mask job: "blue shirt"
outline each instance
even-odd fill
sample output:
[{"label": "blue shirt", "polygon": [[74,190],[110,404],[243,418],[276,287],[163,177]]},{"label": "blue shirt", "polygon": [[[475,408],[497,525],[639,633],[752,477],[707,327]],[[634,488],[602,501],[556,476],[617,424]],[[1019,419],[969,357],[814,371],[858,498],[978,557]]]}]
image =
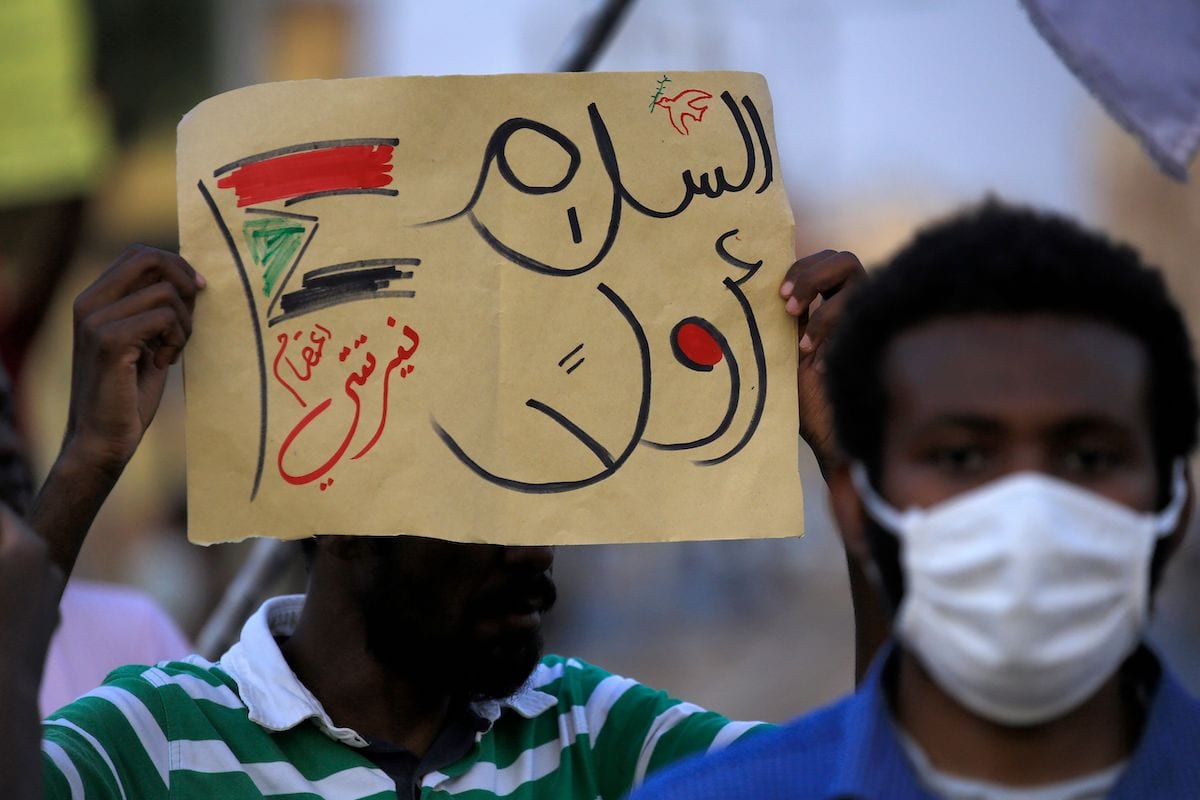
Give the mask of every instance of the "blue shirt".
[{"label": "blue shirt", "polygon": [[[831,799],[846,800],[934,800],[921,785],[903,749],[889,711],[883,681],[888,652],[878,658],[858,691],[831,705],[800,718],[779,729],[752,736],[715,755],[684,761],[654,776],[628,800],[728,800],[742,797],[757,800]],[[1110,797],[1135,799],[1200,797],[1200,761],[1196,748],[1200,738],[1200,701],[1189,694],[1149,651],[1143,650],[1153,691],[1141,739]]]}]

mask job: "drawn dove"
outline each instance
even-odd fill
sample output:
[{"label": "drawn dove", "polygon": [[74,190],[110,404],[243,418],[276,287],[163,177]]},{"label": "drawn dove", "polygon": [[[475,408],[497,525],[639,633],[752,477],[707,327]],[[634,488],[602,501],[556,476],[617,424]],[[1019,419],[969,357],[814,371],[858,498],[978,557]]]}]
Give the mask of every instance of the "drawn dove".
[{"label": "drawn dove", "polygon": [[658,106],[667,110],[670,116],[671,125],[682,135],[688,135],[689,131],[685,120],[689,117],[699,123],[708,107],[705,101],[713,98],[710,93],[697,89],[687,89],[672,97],[661,97],[654,103]]}]

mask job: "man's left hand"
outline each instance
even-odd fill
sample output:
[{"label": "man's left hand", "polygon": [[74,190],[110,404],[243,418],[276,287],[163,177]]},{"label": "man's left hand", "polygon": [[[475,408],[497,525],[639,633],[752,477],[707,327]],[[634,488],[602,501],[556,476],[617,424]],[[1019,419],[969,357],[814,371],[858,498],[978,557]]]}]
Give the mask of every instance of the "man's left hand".
[{"label": "man's left hand", "polygon": [[780,294],[785,303],[786,311],[797,318],[798,356],[799,432],[812,449],[823,474],[828,475],[830,469],[840,458],[833,430],[831,413],[824,389],[823,374],[823,352],[831,334],[839,321],[853,286],[867,276],[863,266],[853,253],[824,250],[797,260],[789,269],[780,287]]}]

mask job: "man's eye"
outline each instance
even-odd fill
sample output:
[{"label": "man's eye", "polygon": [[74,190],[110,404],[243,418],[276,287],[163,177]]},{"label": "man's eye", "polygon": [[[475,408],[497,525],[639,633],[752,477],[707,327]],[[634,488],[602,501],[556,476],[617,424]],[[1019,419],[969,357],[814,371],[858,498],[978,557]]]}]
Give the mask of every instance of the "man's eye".
[{"label": "man's eye", "polygon": [[1109,448],[1076,448],[1068,453],[1065,460],[1065,465],[1068,471],[1079,474],[1092,475],[1101,474],[1123,463],[1123,456],[1120,451]]},{"label": "man's eye", "polygon": [[965,446],[961,447],[944,447],[933,450],[930,456],[930,461],[939,468],[954,473],[965,473],[976,472],[984,467],[986,460],[985,453],[981,448],[972,446]]}]

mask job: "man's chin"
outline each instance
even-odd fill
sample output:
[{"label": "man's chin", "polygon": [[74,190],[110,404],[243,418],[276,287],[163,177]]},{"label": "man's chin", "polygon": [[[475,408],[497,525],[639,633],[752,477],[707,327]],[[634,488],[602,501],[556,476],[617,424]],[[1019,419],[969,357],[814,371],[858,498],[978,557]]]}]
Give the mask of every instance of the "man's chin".
[{"label": "man's chin", "polygon": [[541,658],[543,643],[539,623],[528,627],[510,627],[501,637],[489,637],[469,664],[465,665],[464,684],[465,694],[473,700],[493,700],[505,698],[517,692],[527,681]]},{"label": "man's chin", "polygon": [[368,628],[367,646],[370,653],[381,662],[399,679],[411,681],[425,690],[476,700],[493,700],[508,697],[522,687],[540,660],[543,644],[539,612],[506,615],[478,622],[466,630],[450,637],[414,630],[406,637],[396,636],[394,626],[385,626],[382,620]]}]

